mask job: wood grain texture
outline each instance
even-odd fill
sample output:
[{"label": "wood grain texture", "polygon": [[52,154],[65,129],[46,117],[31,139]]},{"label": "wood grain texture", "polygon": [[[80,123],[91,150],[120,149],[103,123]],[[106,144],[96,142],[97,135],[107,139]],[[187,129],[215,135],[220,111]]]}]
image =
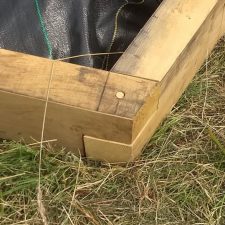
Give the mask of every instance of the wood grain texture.
[{"label": "wood grain texture", "polygon": [[[51,101],[69,105],[86,109],[119,116],[127,118],[131,118],[136,115],[136,114],[145,101],[155,87],[157,83],[143,79],[118,74],[111,72],[85,67],[58,61],[54,61],[24,54],[0,49],[0,73],[1,77],[0,82],[0,90],[38,98],[44,100],[46,98],[50,76],[52,75],[49,98]],[[125,92],[125,97],[122,99],[118,99],[115,94],[119,91]]]},{"label": "wood grain texture", "polygon": [[[133,123],[132,118],[144,103],[146,98],[156,83],[139,78],[129,77],[111,72],[103,71],[71,64],[57,61],[50,60],[28,55],[0,49],[0,90],[5,92],[0,96],[1,104],[1,118],[9,122],[2,122],[0,129],[5,131],[9,130],[7,134],[0,137],[17,139],[23,137],[33,137],[39,141],[41,120],[44,112],[44,105],[42,101],[46,100],[48,87],[49,89],[49,104],[47,109],[46,134],[46,138],[51,139],[57,138],[58,142],[71,149],[73,145],[83,150],[82,139],[82,135],[91,135],[95,137],[113,141],[121,141],[125,143],[131,143],[133,136]],[[120,101],[116,96],[117,91],[123,91],[126,97]],[[20,119],[30,122],[21,124]],[[31,109],[36,109],[37,104],[39,108],[35,112]],[[23,115],[23,118],[16,117],[19,114]],[[12,126],[15,126],[15,131],[11,130]],[[158,105],[155,100],[152,105]],[[49,87],[50,76],[52,76],[51,82]],[[36,126],[36,131],[31,130]],[[24,125],[24,132],[21,131]],[[9,97],[5,96],[8,92]],[[33,120],[29,119],[33,116]],[[37,111],[39,115],[37,118]],[[136,133],[138,133],[138,126]]]},{"label": "wood grain texture", "polygon": [[[131,161],[135,159],[141,152],[144,146],[153,134],[163,120],[170,112],[172,108],[188,85],[199,68],[210,53],[221,36],[225,33],[224,18],[224,8],[225,0],[219,1],[209,1],[214,5],[208,4],[209,10],[201,24],[189,38],[182,52],[177,51],[177,57],[174,57],[174,61],[170,65],[166,72],[159,80],[159,101],[156,110],[148,116],[144,116],[145,122],[141,130],[131,144],[127,144],[108,141],[87,136],[84,137],[84,140],[87,156],[93,159],[108,161],[112,162]],[[142,58],[140,57],[136,63],[143,65],[142,70],[146,71],[146,75],[149,70],[148,66],[142,64]],[[150,103],[146,102],[140,110],[141,112],[143,108],[151,108]],[[162,9],[168,4],[164,4],[158,12],[161,14],[166,9]],[[179,7],[186,4],[185,1],[180,1]],[[121,72],[125,72],[123,66],[118,70]],[[160,39],[160,33],[158,33],[158,37],[156,36],[153,38]],[[200,14],[201,16],[201,8],[198,8]],[[205,2],[201,1],[202,5],[205,5]],[[123,55],[121,61],[125,60]],[[193,1],[186,1],[186,2],[193,3]],[[136,70],[133,71],[135,76],[138,74],[135,74]],[[185,31],[186,27],[181,28]],[[177,39],[181,38],[178,34]],[[170,0],[167,2],[173,4]],[[175,42],[181,43],[175,39]],[[150,40],[154,43],[154,39]],[[177,48],[175,44],[173,48]],[[176,31],[181,33],[181,30]],[[143,39],[146,36],[145,33]],[[134,119],[134,125],[135,123],[135,117]],[[130,59],[128,55],[128,60]]]},{"label": "wood grain texture", "polygon": [[222,17],[221,26],[220,32],[220,36],[223,36],[224,35],[225,23],[225,1],[222,6],[222,7],[224,10]]},{"label": "wood grain texture", "polygon": [[[2,90],[42,99],[46,99],[49,80],[52,72],[52,78],[50,90],[50,98],[52,101],[66,104],[91,110],[96,110],[98,106],[108,73],[109,72],[94,69],[71,64],[57,61],[54,61],[42,58],[24,54],[0,49],[0,73],[1,77],[0,82],[0,90]],[[53,64],[54,65],[53,72],[52,70]]]},{"label": "wood grain texture", "polygon": [[[156,12],[144,27],[113,68],[113,71],[119,73],[153,80],[160,81],[164,78],[174,63],[178,60],[182,52],[186,51],[188,43],[192,42],[195,34],[199,29],[215,8],[223,8],[224,0],[165,0],[161,5]],[[221,23],[217,23],[217,26],[221,27]],[[198,46],[203,48],[203,45]]]},{"label": "wood grain texture", "polygon": [[170,112],[172,108],[176,103],[190,82],[197,71],[204,61],[208,56],[219,39],[225,32],[225,27],[220,26],[224,13],[224,8],[219,5],[213,9],[200,28],[196,33],[193,38],[191,42],[186,46],[187,51],[184,51],[179,58],[176,64],[172,65],[171,68],[164,78],[160,83],[161,90],[161,94],[159,100],[158,110],[150,117],[146,124],[133,143],[133,150],[132,157],[134,158],[138,156],[141,151],[140,151],[153,134],[163,120]]},{"label": "wood grain texture", "polygon": [[[125,118],[115,117],[109,115],[83,109],[57,103],[51,102],[50,100],[48,107],[46,118],[45,131],[44,140],[48,140],[57,139],[56,146],[60,147],[65,147],[69,150],[76,152],[80,151],[81,155],[85,155],[83,141],[83,137],[86,133],[91,136],[108,140],[112,140],[127,143],[131,142],[132,122],[133,121]],[[6,139],[23,140],[27,143],[39,142],[41,137],[42,123],[44,112],[45,101],[39,99],[7,92],[0,91],[0,119],[1,117],[0,126],[0,137]]]},{"label": "wood grain texture", "polygon": [[[140,78],[117,74],[117,76],[111,72],[108,77],[102,97],[100,100],[99,108],[98,111],[111,114],[128,118],[132,119],[133,123],[132,130],[132,135],[131,140],[133,141],[136,137],[142,128],[145,123],[147,118],[153,114],[156,110],[158,105],[159,95],[160,91],[159,90],[158,82],[156,82]],[[124,98],[120,99],[116,97],[116,92],[121,92],[124,94]]]},{"label": "wood grain texture", "polygon": [[[97,70],[61,62],[57,62],[46,59],[0,49],[0,116],[1,120],[0,125],[0,137],[13,140],[23,139],[28,143],[34,140],[40,141],[43,116],[48,87],[49,87],[49,102],[47,110],[45,130],[45,140],[53,139],[57,139],[57,145],[66,147],[70,150],[78,151],[78,148],[83,156],[84,154],[83,135],[87,134],[96,137],[114,141],[120,141],[129,144],[132,140],[132,127],[133,121],[128,118],[96,111],[99,105],[109,72]],[[51,85],[49,86],[49,82],[51,74],[52,73]]]},{"label": "wood grain texture", "polygon": [[[165,0],[154,16],[150,20],[112,70],[109,72],[36,57],[0,49],[0,137],[18,140],[22,138],[27,142],[32,142],[32,138],[40,142],[45,103],[49,87],[49,101],[46,118],[45,133],[45,140],[57,139],[56,146],[64,146],[78,154],[86,155],[90,158],[112,162],[132,161],[139,154],[146,143],[177,101],[191,80],[218,40],[225,32],[225,0]],[[123,93],[121,98],[116,97],[118,92]],[[49,86],[50,77],[52,78]]]},{"label": "wood grain texture", "polygon": [[47,93],[47,89],[48,85],[49,75],[51,71],[51,64],[49,60],[37,57],[30,56],[23,54],[11,51],[3,50],[5,49],[0,49],[0,90],[12,92],[19,93],[23,95],[31,96],[43,99]]},{"label": "wood grain texture", "polygon": [[85,149],[87,150],[86,153],[87,158],[93,160],[102,161],[110,163],[118,163],[129,162],[133,160],[132,153],[133,155],[133,148],[132,144],[126,144],[117,142],[109,141],[102,139],[94,138],[90,136],[84,136],[84,141]]},{"label": "wood grain texture", "polygon": [[[134,77],[117,74],[117,75],[111,72],[108,77],[102,97],[100,101],[99,107],[98,111],[125,117],[132,118],[136,115],[139,110],[144,104],[146,100],[151,94],[155,89],[157,85],[157,82],[147,80]],[[124,93],[124,98],[120,99],[116,97],[116,92],[120,92]]]}]

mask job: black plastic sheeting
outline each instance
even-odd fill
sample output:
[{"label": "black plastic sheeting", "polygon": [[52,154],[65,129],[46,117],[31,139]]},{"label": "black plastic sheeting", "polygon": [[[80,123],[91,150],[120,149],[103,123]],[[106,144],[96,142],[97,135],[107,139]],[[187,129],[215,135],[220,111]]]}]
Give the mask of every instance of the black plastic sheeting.
[{"label": "black plastic sheeting", "polygon": [[[84,54],[91,53],[120,52],[125,50],[143,26],[158,7],[162,0],[81,0],[0,0],[0,48],[21,52],[44,57],[51,57],[55,59]],[[110,69],[119,57],[119,53],[118,55],[100,56],[91,56],[73,59],[70,62],[92,67],[104,69]]]}]

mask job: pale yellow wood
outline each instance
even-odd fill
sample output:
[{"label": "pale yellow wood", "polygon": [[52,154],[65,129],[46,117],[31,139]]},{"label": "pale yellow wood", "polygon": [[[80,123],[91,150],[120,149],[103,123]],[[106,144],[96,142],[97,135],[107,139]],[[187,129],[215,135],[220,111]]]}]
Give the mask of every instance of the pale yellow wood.
[{"label": "pale yellow wood", "polygon": [[[154,89],[156,93],[159,90],[159,98],[157,110],[148,116],[144,116],[145,124],[131,144],[127,144],[99,139],[86,136],[84,138],[85,147],[87,156],[93,159],[95,159],[113,162],[130,161],[134,160],[140,153],[142,149],[158,127],[162,121],[170,112],[170,111],[188,85],[199,68],[211,51],[221,36],[221,35],[225,33],[225,28],[222,24],[224,13],[224,8],[223,4],[216,4],[209,13],[199,28],[193,35],[190,42],[186,43],[185,51],[184,51],[176,57],[167,72],[159,83],[159,89]],[[140,110],[140,113],[144,108],[147,112],[148,106],[151,111],[151,105],[147,101]],[[145,70],[148,71],[148,67],[144,67]],[[136,119],[134,117],[134,125]],[[124,71],[122,67],[121,72]],[[138,113],[136,115],[138,119]],[[113,152],[113,155],[110,153]]]},{"label": "pale yellow wood", "polygon": [[[155,89],[157,85],[157,82],[147,80],[129,76],[121,75],[118,74],[116,77],[114,73],[110,73],[105,86],[104,92],[101,99],[98,111],[99,111],[120,116],[124,116],[129,118],[133,118],[146,101],[146,100],[151,94]],[[125,93],[123,98],[117,98],[115,94],[119,92]],[[156,102],[153,102],[153,107]]]},{"label": "pale yellow wood", "polygon": [[[153,114],[156,110],[158,105],[159,95],[160,91],[159,90],[158,82],[142,79],[130,76],[120,75],[115,76],[115,74],[111,72],[108,77],[102,97],[100,100],[99,108],[98,111],[128,118],[132,119],[135,118],[133,122],[132,133],[132,140],[134,140],[142,128],[145,123],[147,118]],[[117,98],[115,93],[122,93],[124,98]]]},{"label": "pale yellow wood", "polygon": [[[131,143],[132,120],[126,119],[83,109],[61,104],[52,102],[50,100],[48,107],[46,118],[45,131],[44,139],[47,140],[58,139],[54,144],[60,147],[65,147],[69,150],[76,152],[80,151],[83,156],[84,154],[83,136],[86,134],[95,137],[111,140],[127,143]],[[18,140],[23,139],[27,143],[31,143],[35,140],[39,142],[41,137],[42,123],[44,112],[45,101],[39,99],[7,92],[0,91],[0,104],[1,108],[0,113],[0,138]]]},{"label": "pale yellow wood", "polygon": [[103,91],[107,76],[108,72],[80,66],[63,62],[54,61],[53,76],[50,89],[50,100],[61,103],[92,110],[97,110],[99,104],[99,100]]},{"label": "pale yellow wood", "polygon": [[40,98],[44,98],[47,93],[47,89],[48,85],[49,75],[51,71],[51,64],[49,60],[42,58],[31,56],[11,51],[3,50],[5,49],[0,49],[0,90],[18,93],[29,96],[29,95],[35,97]]},{"label": "pale yellow wood", "polygon": [[140,151],[147,141],[153,135],[155,131],[162,121],[170,111],[190,82],[200,66],[210,53],[218,40],[225,31],[225,27],[222,28],[222,33],[218,24],[220,24],[223,17],[224,11],[224,7],[216,7],[212,12],[210,16],[206,19],[201,28],[196,34],[193,42],[192,42],[187,46],[189,50],[187,54],[183,53],[181,56],[179,64],[173,65],[170,71],[171,72],[166,75],[171,78],[169,80],[165,79],[160,83],[162,92],[159,100],[159,104],[158,109],[152,117],[150,117],[148,121],[133,143],[133,156],[134,158],[140,154]]},{"label": "pale yellow wood", "polygon": [[221,30],[220,35],[221,36],[225,35],[224,34],[225,24],[225,2],[223,6],[222,6],[224,10],[221,23],[221,27],[220,32]]},{"label": "pale yellow wood", "polygon": [[[0,82],[0,90],[8,91],[10,92],[42,99],[46,99],[49,81],[52,75],[50,90],[49,100],[73,106],[101,112],[128,118],[131,118],[136,115],[141,106],[145,103],[146,99],[155,87],[157,83],[152,81],[122,75],[111,72],[80,66],[63,62],[50,60],[15,52],[0,49],[0,73],[1,77]],[[117,92],[123,92],[125,96],[121,99],[117,98]]]},{"label": "pale yellow wood", "polygon": [[133,118],[133,126],[132,141],[134,141],[141,131],[145,125],[148,119],[149,118],[155,113],[158,108],[160,93],[161,95],[161,88],[158,83],[147,98],[146,96],[145,102]]},{"label": "pale yellow wood", "polygon": [[[108,72],[85,67],[62,62],[54,61],[24,54],[0,49],[0,90],[3,90],[28,96],[35,97],[42,99],[46,99],[49,80],[52,72],[52,78],[50,90],[50,99],[53,101],[84,108],[91,110],[96,110],[99,104],[99,100],[101,96],[108,74]],[[53,71],[51,70],[54,63]]]},{"label": "pale yellow wood", "polygon": [[[193,38],[204,22],[210,15],[215,8],[223,8],[224,0],[165,0],[150,20],[149,20],[140,33],[115,65],[113,71],[118,73],[127,74],[138,77],[160,81],[166,76],[172,65],[178,61],[180,56],[183,52],[188,51],[187,46],[193,41]],[[221,22],[216,24],[218,31],[220,30]],[[197,47],[204,47],[204,45],[202,44]]]},{"label": "pale yellow wood", "polygon": [[[112,162],[120,162],[134,160],[161,122],[170,111],[190,82],[196,72],[220,37],[225,31],[224,0],[164,0],[164,2],[155,14],[118,62],[111,72],[92,69],[62,62],[58,62],[4,50],[0,50],[0,138],[17,139],[24,138],[26,142],[31,142],[32,138],[40,141],[44,108],[49,86],[49,101],[46,118],[45,131],[45,140],[57,139],[56,146],[66,146],[69,150],[86,155],[90,158]],[[49,80],[52,75],[50,87]]]},{"label": "pale yellow wood", "polygon": [[[1,49],[0,54],[0,116],[1,120],[0,125],[0,137],[13,140],[23,139],[28,143],[32,142],[35,140],[40,141],[45,104],[49,87],[49,103],[47,109],[45,129],[45,140],[57,139],[56,145],[65,147],[71,150],[78,152],[78,148],[83,156],[84,154],[83,135],[89,135],[98,138],[103,138],[107,140],[122,142],[128,144],[132,142],[133,136],[133,122],[132,118],[144,103],[146,98],[156,83],[138,78],[128,77],[122,75],[66,63],[46,59]],[[119,90],[125,93],[124,99],[120,99],[120,104],[116,95]],[[151,106],[157,105],[159,101],[155,100]],[[117,105],[117,111],[112,110]]]},{"label": "pale yellow wood", "polygon": [[112,163],[128,162],[133,160],[132,154],[133,148],[134,147],[130,144],[125,144],[117,142],[109,141],[103,139],[99,139],[88,136],[84,136],[84,141],[85,149],[87,150],[86,153],[87,158],[94,160],[102,161]]}]

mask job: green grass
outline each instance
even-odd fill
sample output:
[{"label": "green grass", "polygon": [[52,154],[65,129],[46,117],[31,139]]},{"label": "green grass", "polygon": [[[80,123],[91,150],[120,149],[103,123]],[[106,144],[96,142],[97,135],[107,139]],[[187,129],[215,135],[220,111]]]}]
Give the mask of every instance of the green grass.
[{"label": "green grass", "polygon": [[[177,225],[181,224],[193,225],[225,225],[225,219],[225,41],[222,40],[211,55],[171,113],[151,140],[140,158],[136,161],[123,167],[116,165],[111,165],[86,161],[82,161],[71,153],[58,152],[45,148],[42,163],[42,177],[41,181],[44,206],[48,224],[107,225],[149,225],[153,224],[162,225],[169,224]],[[1,142],[0,147],[0,218],[1,224],[42,224],[40,216],[38,212],[37,195],[39,152],[37,149],[14,142]]]}]

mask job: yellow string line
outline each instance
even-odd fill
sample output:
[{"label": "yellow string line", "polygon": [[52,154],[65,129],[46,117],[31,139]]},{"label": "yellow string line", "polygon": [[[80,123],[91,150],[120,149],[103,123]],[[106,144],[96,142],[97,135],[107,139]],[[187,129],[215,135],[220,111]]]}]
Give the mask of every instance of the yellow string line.
[{"label": "yellow string line", "polygon": [[[48,84],[46,100],[45,105],[43,118],[42,125],[41,136],[40,147],[39,158],[38,185],[38,190],[37,197],[39,213],[40,213],[42,218],[42,222],[46,225],[48,224],[47,219],[45,213],[45,208],[42,201],[41,179],[42,161],[43,147],[44,149],[43,143],[44,145],[44,135],[46,120],[47,110],[49,101],[50,89],[52,81],[54,69],[54,63],[57,61],[63,61],[65,60],[78,58],[90,56],[96,56],[107,55],[107,57],[103,60],[105,61],[107,58],[107,62],[106,69],[108,66],[109,55],[123,54],[125,52],[110,52],[115,41],[116,35],[117,35],[118,25],[118,18],[120,13],[125,6],[129,4],[141,4],[145,1],[143,0],[141,2],[133,3],[135,2],[130,2],[126,1],[126,3],[121,6],[117,12],[115,20],[115,27],[112,39],[107,53],[94,53],[84,54],[73,56],[62,58],[57,59],[52,61],[52,64],[51,71]],[[103,63],[104,66],[104,62]]]},{"label": "yellow string line", "polygon": [[44,109],[44,113],[43,117],[41,135],[40,147],[39,158],[38,177],[37,197],[38,209],[42,219],[42,221],[44,225],[48,225],[47,218],[45,214],[46,211],[42,200],[41,180],[42,161],[43,146],[44,140],[44,134],[46,119],[48,105],[50,92],[50,88],[52,81],[53,73],[54,69],[54,65],[55,61],[53,59],[52,61],[51,71],[48,83],[47,93],[45,105]]},{"label": "yellow string line", "polygon": [[126,0],[126,4],[125,2],[118,10],[115,17],[114,28],[113,36],[108,49],[108,53],[106,57],[105,57],[102,65],[102,69],[104,69],[104,65],[106,62],[106,66],[105,68],[107,71],[108,67],[109,61],[109,56],[113,46],[115,42],[116,37],[118,32],[118,22],[119,16],[121,12],[124,8],[125,7],[128,5],[139,5],[144,3],[145,1],[146,0],[142,0],[138,2],[129,2],[129,0]]},{"label": "yellow string line", "polygon": [[[37,199],[39,212],[41,216],[43,224],[46,225],[48,225],[47,219],[45,213],[45,208],[43,204],[42,198],[41,181],[42,160],[42,158],[44,145],[43,147],[43,144],[48,141],[44,141],[44,135],[46,120],[47,111],[48,107],[50,93],[50,89],[53,77],[54,70],[54,66],[55,62],[70,59],[84,57],[88,56],[92,56],[105,55],[110,53],[91,53],[89,54],[85,54],[68,57],[54,60],[52,60],[52,65],[49,80],[48,82],[47,93],[45,104],[44,113],[43,117],[41,134],[39,158],[39,167],[38,176]],[[123,54],[123,52],[113,52],[109,54]]]},{"label": "yellow string line", "polygon": [[108,54],[113,55],[122,54],[125,52],[120,51],[118,52],[104,53],[92,53],[84,54],[73,56],[62,58],[56,59],[56,61],[61,61],[71,59],[84,57],[91,56],[95,56],[110,55]]},{"label": "yellow string line", "polygon": [[[125,6],[129,4],[128,1],[128,0],[125,1],[127,2],[123,4],[118,10],[115,17],[114,25],[114,29],[112,39],[109,46],[108,50],[108,54],[109,52],[110,54],[113,44],[114,44],[118,29],[118,18],[120,13]],[[107,71],[108,66],[109,56],[109,54],[106,55],[108,56],[105,56],[105,57],[102,64],[102,69],[104,69],[104,65],[106,61],[106,67],[105,67]]]}]

